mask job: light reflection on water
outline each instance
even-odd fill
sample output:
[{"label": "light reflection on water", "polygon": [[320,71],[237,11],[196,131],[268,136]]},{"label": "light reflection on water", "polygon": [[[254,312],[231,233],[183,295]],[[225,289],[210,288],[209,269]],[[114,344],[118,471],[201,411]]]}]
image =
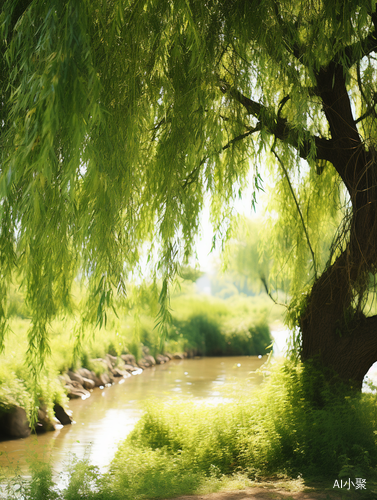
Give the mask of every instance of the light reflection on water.
[{"label": "light reflection on water", "polygon": [[242,392],[242,386],[253,388],[261,384],[262,376],[249,374],[261,366],[266,359],[259,359],[255,357],[230,357],[226,358],[210,358],[190,360],[173,360],[169,363],[146,370],[142,375],[121,379],[122,383],[118,383],[103,390],[95,389],[88,400],[71,400],[70,405],[76,423],[47,434],[16,440],[0,442],[0,466],[10,465],[13,472],[18,465],[23,474],[28,473],[27,459],[36,454],[41,458],[52,460],[56,473],[65,470],[68,460],[68,452],[72,453],[82,459],[90,446],[90,462],[104,470],[113,457],[119,444],[131,432],[142,413],[144,404],[152,399],[163,401],[177,398],[177,406],[180,399],[193,400],[199,404],[208,404],[215,405],[226,402],[237,396],[237,390]]}]

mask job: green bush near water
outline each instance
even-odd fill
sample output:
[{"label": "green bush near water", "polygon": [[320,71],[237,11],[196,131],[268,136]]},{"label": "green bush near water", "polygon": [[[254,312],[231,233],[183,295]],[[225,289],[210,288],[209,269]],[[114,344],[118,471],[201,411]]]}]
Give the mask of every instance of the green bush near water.
[{"label": "green bush near water", "polygon": [[[369,482],[376,477],[377,453],[377,396],[373,394],[349,394],[339,385],[333,388],[314,367],[295,366],[287,362],[284,366],[273,369],[264,387],[250,394],[244,394],[235,401],[214,407],[210,406],[171,402],[162,407],[158,403],[150,404],[133,432],[120,448],[112,463],[113,485],[128,485],[129,498],[141,498],[144,492],[147,498],[160,498],[151,487],[146,493],[142,486],[147,478],[157,473],[163,479],[165,475],[170,486],[175,492],[184,479],[188,481],[195,477],[196,484],[193,489],[181,490],[180,494],[196,492],[210,482],[213,488],[219,487],[226,478],[241,476],[254,480],[266,477],[282,477],[327,480],[330,485],[338,478],[367,478]],[[136,472],[141,463],[143,472]],[[172,468],[176,475],[176,482],[172,476]],[[358,498],[365,498],[361,492]]]},{"label": "green bush near water", "polygon": [[168,339],[171,344],[175,341],[180,350],[196,350],[199,355],[214,356],[255,355],[263,355],[269,352],[271,343],[271,337],[268,325],[269,315],[269,309],[264,302],[263,306],[256,299],[240,295],[227,299],[221,299],[204,295],[182,294],[172,300],[173,317]]},{"label": "green bush near water", "polygon": [[254,355],[263,355],[271,349],[271,338],[269,329],[266,323],[262,323],[241,327],[236,330],[226,330],[222,329],[216,320],[205,315],[194,314],[188,321],[182,322],[175,320],[173,323],[177,334],[183,337],[185,348],[192,348],[196,350],[198,355],[217,356]]},{"label": "green bush near water", "polygon": [[206,476],[210,475],[214,468],[222,474],[231,474],[241,470],[253,477],[280,473],[293,477],[300,475],[336,477],[340,474],[349,477],[370,477],[377,462],[377,396],[372,394],[351,395],[339,390],[335,392],[312,367],[304,370],[301,365],[296,367],[287,363],[271,375],[264,388],[233,402],[215,407],[180,404],[178,409],[174,402],[161,407],[157,405],[151,405],[129,438],[120,449],[113,463],[114,470],[121,475],[122,457],[136,449],[163,452],[169,461],[173,456],[185,469],[195,470]]}]

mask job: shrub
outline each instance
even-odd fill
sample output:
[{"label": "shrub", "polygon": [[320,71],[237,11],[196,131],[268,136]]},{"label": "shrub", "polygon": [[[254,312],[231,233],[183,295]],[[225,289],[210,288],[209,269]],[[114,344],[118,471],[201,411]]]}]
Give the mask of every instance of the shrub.
[{"label": "shrub", "polygon": [[190,403],[169,403],[163,406],[159,403],[149,406],[133,432],[121,447],[113,463],[118,475],[128,475],[122,464],[122,457],[128,455],[133,457],[135,450],[144,450],[152,456],[155,452],[169,461],[173,459],[180,470],[194,471],[203,478],[211,476],[215,467],[219,474],[231,474],[240,470],[248,473],[251,478],[258,475],[285,474],[295,478],[300,474],[305,476],[336,477],[345,473],[349,478],[371,476],[377,463],[376,433],[377,425],[377,413],[376,396],[369,394],[350,395],[338,388],[334,390],[324,382],[316,391],[313,383],[319,376],[313,367],[295,366],[287,362],[284,366],[274,370],[264,388],[238,400],[215,407]]},{"label": "shrub", "polygon": [[173,328],[170,329],[169,339],[172,340],[180,341],[184,349],[197,349],[199,355],[216,356],[259,355],[263,355],[267,353],[271,347],[271,337],[269,328],[265,320],[255,324],[252,323],[252,318],[248,318],[248,322],[240,319],[238,323],[234,325],[229,325],[229,323],[235,323],[234,319],[226,321],[222,325],[219,321],[216,316],[208,312],[194,312],[187,320],[180,320],[173,317]]}]

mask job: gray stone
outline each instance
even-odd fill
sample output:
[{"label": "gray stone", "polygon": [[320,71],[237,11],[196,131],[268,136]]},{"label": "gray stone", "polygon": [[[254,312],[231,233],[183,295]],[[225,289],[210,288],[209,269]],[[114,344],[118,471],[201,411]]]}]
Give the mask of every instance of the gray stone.
[{"label": "gray stone", "polygon": [[155,358],[151,355],[145,355],[144,357],[146,361],[151,365],[149,366],[153,366],[156,365],[156,362]]},{"label": "gray stone", "polygon": [[73,371],[68,371],[68,375],[71,380],[77,382],[82,386],[84,385],[82,376],[77,373],[71,372]]},{"label": "gray stone", "polygon": [[55,429],[54,421],[53,423],[48,416],[46,408],[43,406],[38,409],[38,421],[36,425],[35,430],[37,433],[42,433],[52,431],[56,430]]},{"label": "gray stone", "polygon": [[101,385],[105,386],[106,385],[111,383],[111,380],[108,374],[106,373],[104,373],[100,375]]},{"label": "gray stone", "polygon": [[87,369],[83,368],[82,367],[79,371],[80,375],[82,375],[84,379],[85,378],[86,378],[94,382],[94,386],[97,387],[98,387],[101,385],[101,381],[94,371],[91,371]]},{"label": "gray stone", "polygon": [[106,359],[109,361],[112,368],[116,366],[117,364],[118,358],[115,356],[109,355],[111,354],[106,354]]},{"label": "gray stone", "polygon": [[142,359],[139,359],[137,364],[138,364],[139,367],[144,369],[149,367],[152,366],[151,363],[144,358],[140,358]]},{"label": "gray stone", "polygon": [[127,364],[123,364],[125,365],[121,366],[121,369],[127,371],[131,373],[139,369],[136,366]]},{"label": "gray stone", "polygon": [[90,390],[95,388],[95,382],[89,378],[83,377],[83,386],[86,390]]},{"label": "gray stone", "polygon": [[101,381],[99,377],[93,372],[91,372],[92,376],[90,377],[94,382],[96,387],[99,387],[101,385]]},{"label": "gray stone", "polygon": [[122,360],[127,364],[134,366],[136,366],[136,360],[134,355],[130,354],[122,354],[121,357]]},{"label": "gray stone", "polygon": [[163,364],[169,361],[170,359],[168,357],[161,354],[157,354],[156,357],[156,363],[159,364]]},{"label": "gray stone", "polygon": [[128,371],[117,368],[115,368],[114,371],[114,376],[116,377],[120,377],[127,378],[131,376],[129,372]]},{"label": "gray stone", "polygon": [[79,382],[75,381],[72,381],[64,387],[67,389],[67,394],[70,399],[80,398],[86,398],[90,396],[90,392],[85,389],[84,388]]},{"label": "gray stone", "polygon": [[93,373],[89,370],[85,368],[80,368],[77,372],[80,376],[84,378],[84,377],[87,378],[91,379],[92,378],[91,373]]},{"label": "gray stone", "polygon": [[16,438],[23,438],[28,437],[31,433],[28,420],[24,409],[16,406],[12,408],[1,416],[0,421],[1,433],[9,437]]},{"label": "gray stone", "polygon": [[70,415],[66,412],[64,408],[58,404],[54,404],[54,412],[56,417],[62,425],[69,425],[72,423],[72,419]]}]

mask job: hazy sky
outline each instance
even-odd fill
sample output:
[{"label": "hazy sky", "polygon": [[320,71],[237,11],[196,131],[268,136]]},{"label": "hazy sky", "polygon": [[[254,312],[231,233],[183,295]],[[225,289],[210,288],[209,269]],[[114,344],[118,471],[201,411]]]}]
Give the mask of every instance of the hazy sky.
[{"label": "hazy sky", "polygon": [[[209,199],[207,199],[201,217],[201,223],[200,234],[197,238],[196,246],[196,250],[198,257],[198,262],[202,271],[207,272],[211,272],[214,268],[216,260],[218,260],[220,256],[220,247],[210,253],[214,232],[210,222],[209,205]],[[236,199],[233,205],[236,212],[250,218],[259,217],[263,214],[264,208],[263,200],[264,194],[260,192],[257,196],[257,202],[256,211],[255,213],[251,203],[252,197],[252,169],[249,176],[249,187],[244,192],[241,199]]]}]

